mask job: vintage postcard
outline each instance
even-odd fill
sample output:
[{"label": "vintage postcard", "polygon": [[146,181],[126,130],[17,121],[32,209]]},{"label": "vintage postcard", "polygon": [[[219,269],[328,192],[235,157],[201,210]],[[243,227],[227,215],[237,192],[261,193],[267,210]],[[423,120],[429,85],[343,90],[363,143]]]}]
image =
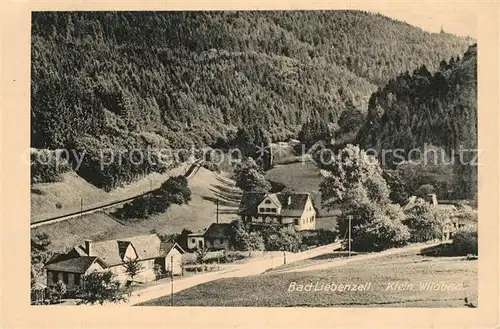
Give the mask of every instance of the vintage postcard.
[{"label": "vintage postcard", "polygon": [[89,3],[12,1],[4,6],[4,82],[2,200],[4,206],[2,248],[3,327],[165,327],[391,327],[498,327],[498,3],[367,2],[246,4]]}]

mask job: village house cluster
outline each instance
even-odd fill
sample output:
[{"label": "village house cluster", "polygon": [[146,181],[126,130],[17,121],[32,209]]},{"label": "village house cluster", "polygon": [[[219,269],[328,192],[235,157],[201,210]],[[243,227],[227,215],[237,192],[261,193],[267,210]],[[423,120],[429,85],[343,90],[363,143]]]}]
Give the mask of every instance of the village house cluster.
[{"label": "village house cluster", "polygon": [[82,276],[91,272],[109,270],[116,275],[116,279],[121,282],[126,282],[128,278],[123,265],[129,260],[137,260],[143,268],[135,280],[142,282],[147,282],[155,279],[154,266],[158,265],[162,271],[170,271],[175,275],[181,274],[182,255],[185,251],[176,243],[162,242],[157,234],[137,236],[124,239],[95,242],[86,239],[83,245],[76,246],[66,253],[56,254],[44,265],[47,272],[47,286],[52,286],[61,280],[66,286],[68,292],[73,292],[81,285]]},{"label": "village house cluster", "polygon": [[[134,280],[140,282],[152,281],[156,278],[155,267],[163,272],[168,272],[174,275],[181,275],[183,271],[183,254],[199,249],[216,250],[226,250],[230,248],[231,223],[217,223],[210,225],[205,231],[187,234],[185,244],[188,250],[184,250],[177,243],[163,242],[157,234],[137,236],[122,239],[94,242],[87,240],[81,245],[75,246],[68,252],[54,255],[46,262],[45,267],[47,275],[47,287],[52,287],[60,280],[66,285],[68,292],[75,292],[81,283],[82,276],[96,270],[100,271],[109,270],[114,273],[120,282],[126,282],[128,278],[124,265],[129,260],[138,260],[142,269]],[[268,226],[283,227],[300,231],[316,229],[317,213],[310,194],[306,193],[256,193],[244,192],[238,210],[238,214],[243,222],[249,225],[250,229],[256,229]],[[424,199],[411,198],[403,211],[408,211],[419,202],[428,202],[434,206],[450,211],[455,205],[438,203],[435,195],[431,194]],[[474,225],[478,223],[466,223],[459,219],[451,219],[443,226],[443,240],[449,239],[457,229],[467,225]]]},{"label": "village house cluster", "polygon": [[[126,282],[128,278],[124,265],[129,260],[138,260],[142,269],[134,280],[140,282],[153,281],[156,277],[154,270],[155,266],[174,275],[182,275],[182,255],[186,252],[176,243],[163,242],[158,235],[153,234],[113,240],[94,242],[86,239],[82,245],[74,246],[70,251],[53,255],[45,264],[45,268],[47,275],[47,286],[52,287],[60,280],[66,285],[68,292],[76,291],[81,282],[82,276],[96,270],[100,271],[109,270],[114,273],[120,282]],[[286,195],[281,193],[244,193],[238,213],[243,221],[253,227],[269,225],[292,228],[298,231],[316,229],[316,212],[309,193],[295,193]],[[188,251],[204,248],[211,250],[221,250],[230,248],[230,223],[212,223],[204,232],[192,233],[187,236],[186,244]]]}]

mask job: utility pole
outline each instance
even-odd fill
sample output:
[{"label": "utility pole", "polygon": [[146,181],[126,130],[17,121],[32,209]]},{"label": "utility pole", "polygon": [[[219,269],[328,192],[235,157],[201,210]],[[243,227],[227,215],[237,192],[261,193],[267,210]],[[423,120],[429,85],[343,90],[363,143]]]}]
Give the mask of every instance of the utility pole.
[{"label": "utility pole", "polygon": [[173,274],[173,256],[171,256],[171,306],[175,305],[174,304],[174,291]]},{"label": "utility pole", "polygon": [[351,231],[352,219],[352,215],[348,215],[348,219],[349,221],[348,226],[349,224],[348,231],[348,240],[349,238],[348,245],[349,247],[348,256],[351,257]]},{"label": "utility pole", "polygon": [[285,266],[286,264],[286,251],[283,251],[284,263]]},{"label": "utility pole", "polygon": [[219,198],[217,198],[216,201],[216,223],[218,223],[219,217]]}]

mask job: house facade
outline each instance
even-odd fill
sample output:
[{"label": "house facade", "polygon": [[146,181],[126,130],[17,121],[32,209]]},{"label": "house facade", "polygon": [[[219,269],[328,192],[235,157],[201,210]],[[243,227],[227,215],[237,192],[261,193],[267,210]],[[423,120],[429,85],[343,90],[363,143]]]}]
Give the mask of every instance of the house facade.
[{"label": "house facade", "polygon": [[447,240],[451,239],[456,231],[462,228],[469,227],[473,227],[477,229],[478,222],[470,218],[461,216],[457,212],[457,207],[455,206],[455,202],[444,201],[438,202],[435,194],[429,194],[424,198],[418,198],[414,196],[410,197],[408,203],[403,209],[404,213],[409,213],[413,208],[423,202],[427,202],[432,206],[439,210],[450,214],[450,217],[445,220],[442,224],[441,231],[441,240]]},{"label": "house facade", "polygon": [[204,239],[205,247],[211,250],[217,250],[228,249],[230,245],[230,235],[231,225],[228,223],[212,223],[209,228],[205,231],[204,235]]},{"label": "house facade", "polygon": [[231,227],[229,223],[212,223],[205,232],[192,233],[187,235],[187,241],[186,245],[189,250],[194,250],[198,249],[207,248],[211,250],[218,250],[227,249],[230,247],[230,243]]},{"label": "house facade", "polygon": [[297,231],[308,230],[312,230],[316,228],[316,211],[313,204],[312,199],[308,193],[257,193],[247,192],[243,194],[238,212],[244,222],[256,226],[274,225],[289,228],[293,228]]},{"label": "house facade", "polygon": [[205,242],[204,233],[192,233],[187,235],[187,241],[186,245],[188,249],[188,250],[201,249],[205,247]]},{"label": "house facade", "polygon": [[47,287],[52,287],[59,281],[63,281],[65,284],[68,292],[73,292],[80,286],[82,277],[83,276],[94,271],[102,271],[107,267],[104,263],[96,257],[88,257],[88,256],[73,258],[67,258],[67,255],[57,255],[60,257],[54,258],[52,262],[49,260],[45,267],[47,274]]},{"label": "house facade", "polygon": [[162,270],[172,271],[176,274],[182,274],[182,255],[184,251],[177,243],[163,243],[157,235],[144,235],[118,240],[112,240],[97,242],[86,240],[83,245],[76,246],[67,253],[54,256],[44,265],[47,272],[47,286],[52,286],[60,280],[64,282],[69,292],[74,291],[81,283],[81,276],[96,271],[103,271],[108,270],[115,274],[118,281],[125,282],[130,279],[123,265],[130,260],[137,260],[143,268],[133,281],[145,282],[153,280],[157,277],[153,267],[158,264]]},{"label": "house facade", "polygon": [[185,252],[177,243],[165,242],[161,244],[161,253],[165,257],[155,258],[155,264],[159,264],[164,271],[170,272],[174,275],[182,275],[182,262],[183,258],[182,256]]}]

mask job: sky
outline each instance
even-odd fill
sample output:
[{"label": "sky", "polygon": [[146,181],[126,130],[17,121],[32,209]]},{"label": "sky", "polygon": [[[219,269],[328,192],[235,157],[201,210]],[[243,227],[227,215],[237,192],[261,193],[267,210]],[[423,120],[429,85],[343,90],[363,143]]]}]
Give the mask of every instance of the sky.
[{"label": "sky", "polygon": [[446,32],[462,36],[469,36],[477,40],[477,32],[476,7],[473,3],[461,2],[463,3],[442,2],[434,6],[430,3],[414,2],[407,2],[402,5],[394,6],[393,4],[386,6],[378,6],[371,9],[365,9],[373,12],[377,12],[383,15],[406,22],[412,25],[417,26],[429,32],[440,32],[441,28]]}]

